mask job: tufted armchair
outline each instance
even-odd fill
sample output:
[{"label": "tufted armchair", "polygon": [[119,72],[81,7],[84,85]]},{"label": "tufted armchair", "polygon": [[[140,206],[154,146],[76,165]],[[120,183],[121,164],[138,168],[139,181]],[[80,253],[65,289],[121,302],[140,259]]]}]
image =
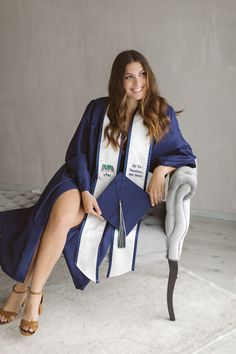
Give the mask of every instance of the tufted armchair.
[{"label": "tufted armchair", "polygon": [[150,214],[155,216],[155,225],[150,232],[142,232],[142,228],[149,224],[148,216],[144,219],[143,226],[141,226],[137,257],[137,263],[152,259],[156,261],[162,261],[168,259],[169,267],[169,274],[167,294],[167,302],[170,319],[171,321],[175,321],[175,316],[173,306],[173,294],[178,272],[178,262],[180,259],[184,240],[189,227],[190,215],[190,200],[195,193],[197,186],[197,168],[193,168],[186,166],[177,169],[167,178],[166,185],[166,201],[151,210]]},{"label": "tufted armchair", "polygon": [[[153,258],[158,261],[162,261],[168,259],[169,265],[169,274],[167,294],[167,301],[169,314],[171,322],[175,320],[173,305],[173,294],[178,272],[178,262],[181,255],[184,239],[188,231],[190,215],[190,200],[196,191],[197,183],[197,169],[184,166],[174,171],[166,181],[166,201],[150,211],[149,216],[145,217],[139,236],[137,259],[137,263]],[[30,207],[36,203],[40,195],[40,190],[35,190],[31,191],[0,191],[0,211],[28,207]],[[154,215],[155,225],[148,233],[141,231],[149,222],[149,217],[152,213]]]}]

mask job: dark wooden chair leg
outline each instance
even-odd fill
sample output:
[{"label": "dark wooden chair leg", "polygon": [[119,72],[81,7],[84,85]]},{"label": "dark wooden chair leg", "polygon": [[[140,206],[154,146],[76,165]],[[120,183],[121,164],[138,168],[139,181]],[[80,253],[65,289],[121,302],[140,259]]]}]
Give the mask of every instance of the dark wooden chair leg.
[{"label": "dark wooden chair leg", "polygon": [[169,276],[168,283],[167,296],[167,300],[169,315],[171,321],[175,321],[175,318],[173,306],[173,295],[175,284],[177,278],[178,270],[178,261],[174,261],[168,260],[169,264]]}]

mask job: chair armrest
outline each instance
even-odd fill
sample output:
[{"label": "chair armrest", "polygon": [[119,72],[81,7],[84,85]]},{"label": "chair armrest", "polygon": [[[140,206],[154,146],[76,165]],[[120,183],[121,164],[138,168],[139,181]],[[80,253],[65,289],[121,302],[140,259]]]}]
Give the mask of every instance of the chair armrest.
[{"label": "chair armrest", "polygon": [[193,168],[186,166],[184,166],[177,169],[170,178],[169,182],[169,186],[166,199],[166,208],[165,229],[168,241],[168,259],[178,261],[180,258],[182,250],[183,242],[189,227],[190,211],[190,200],[196,192],[197,184],[197,168]]}]

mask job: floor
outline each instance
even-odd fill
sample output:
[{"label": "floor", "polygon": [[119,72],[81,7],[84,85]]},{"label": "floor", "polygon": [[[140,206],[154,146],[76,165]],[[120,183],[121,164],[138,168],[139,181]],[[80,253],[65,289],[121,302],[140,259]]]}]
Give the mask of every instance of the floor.
[{"label": "floor", "polygon": [[236,294],[236,222],[192,216],[188,233],[185,239],[180,264],[186,268],[211,281],[235,294]]},{"label": "floor", "polygon": [[[220,286],[235,294],[236,294],[236,222],[198,217],[191,217],[190,228],[184,243],[180,264],[187,269]],[[206,354],[210,353],[219,354],[236,354],[236,328],[235,330],[222,337],[212,343],[203,351],[196,352]]]}]

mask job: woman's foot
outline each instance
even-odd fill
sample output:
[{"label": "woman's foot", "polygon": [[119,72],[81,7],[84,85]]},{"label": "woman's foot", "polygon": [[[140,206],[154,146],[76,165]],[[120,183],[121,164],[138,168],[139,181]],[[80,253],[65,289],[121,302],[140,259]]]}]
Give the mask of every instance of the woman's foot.
[{"label": "woman's foot", "polygon": [[34,333],[35,333],[38,328],[38,315],[40,315],[42,310],[42,306],[43,296],[42,292],[37,293],[33,292],[30,289],[30,293],[28,297],[23,316],[20,326],[20,332],[24,335],[30,335]]},{"label": "woman's foot", "polygon": [[10,295],[9,295],[5,304],[0,310],[0,324],[5,324],[10,322],[14,320],[17,315],[19,311],[21,306],[23,306],[25,302],[28,295],[28,287],[26,290],[25,285],[23,285],[18,283],[13,286],[13,289]]}]

